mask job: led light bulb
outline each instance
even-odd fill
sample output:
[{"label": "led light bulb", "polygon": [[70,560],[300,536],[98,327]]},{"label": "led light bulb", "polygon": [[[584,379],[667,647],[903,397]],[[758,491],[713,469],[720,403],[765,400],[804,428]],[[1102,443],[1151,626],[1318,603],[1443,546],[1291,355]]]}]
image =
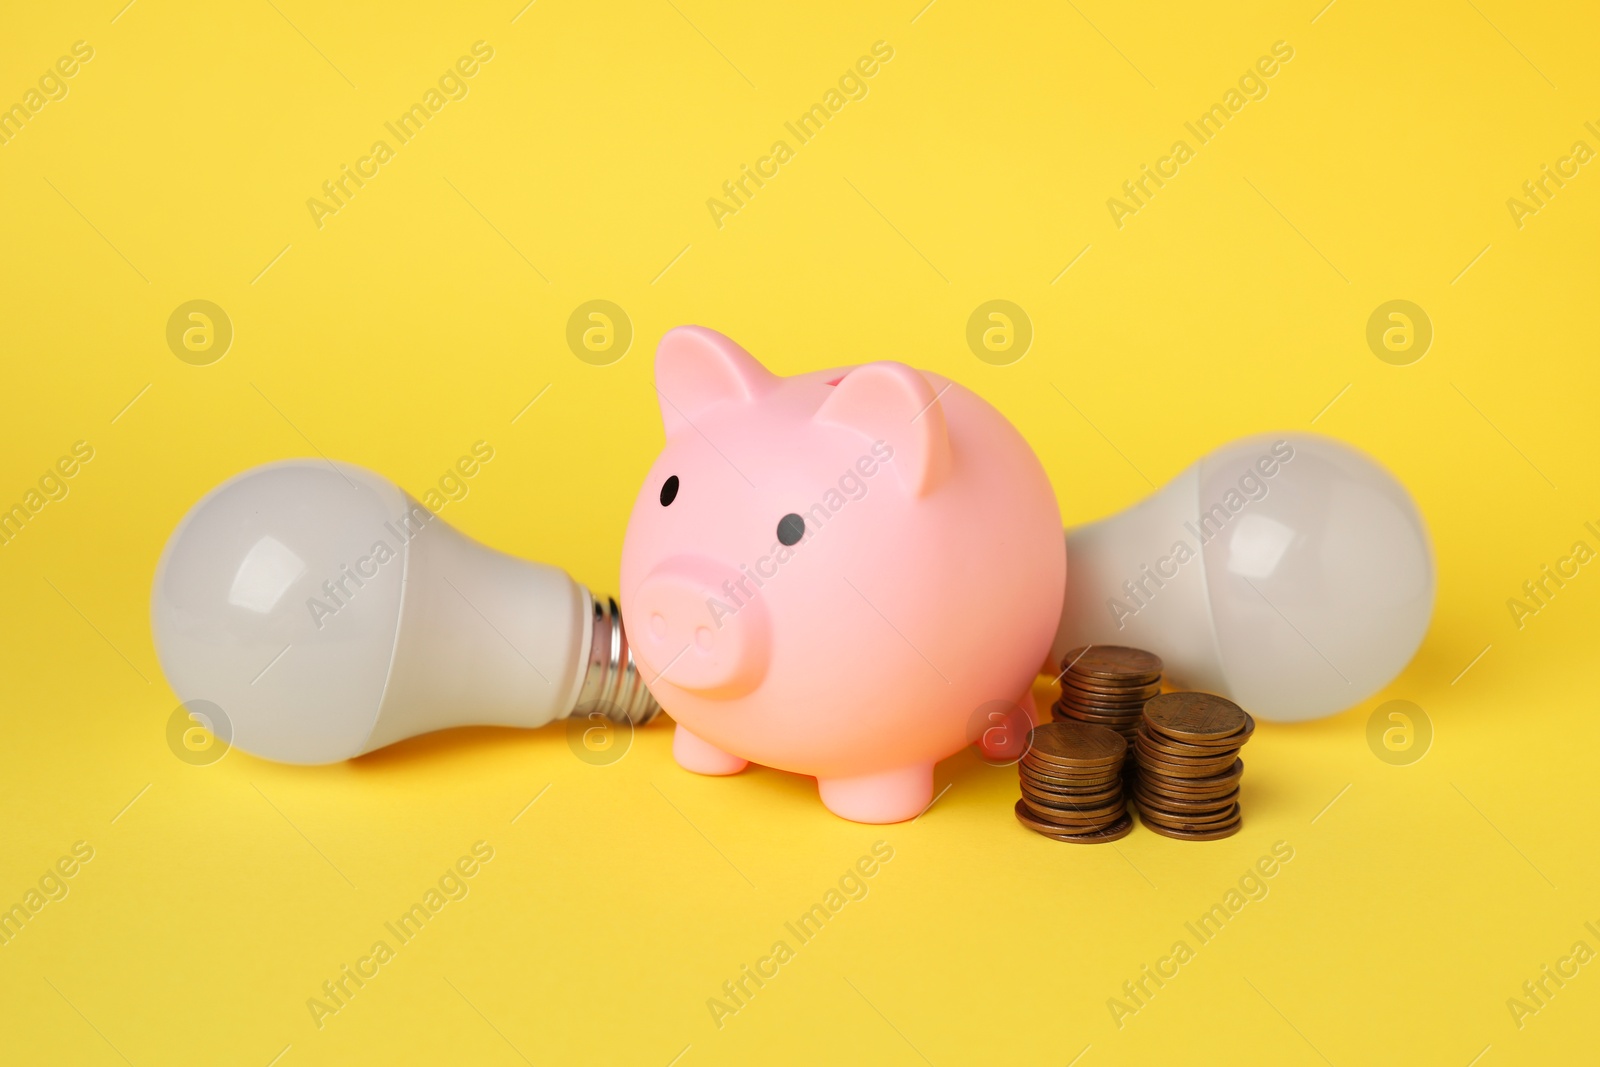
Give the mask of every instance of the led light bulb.
[{"label": "led light bulb", "polygon": [[226,481],[194,506],[172,534],[157,569],[152,596],[153,635],[163,670],[181,701],[209,701],[225,715],[233,744],[263,758],[313,765],[346,759],[421,733],[469,723],[536,727],[560,718],[597,712],[615,721],[646,722],[660,710],[637,672],[614,601],[597,599],[560,569],[503,555],[458,532],[388,480],[349,464],[290,460],[255,468]]},{"label": "led light bulb", "polygon": [[1173,683],[1228,696],[1257,716],[1281,722],[1317,718],[1355,705],[1388,684],[1416,653],[1430,620],[1435,592],[1434,563],[1426,527],[1408,493],[1389,473],[1364,454],[1328,438],[1289,433],[1241,439],[1207,455],[1152,496],[1115,516],[1068,531],[1068,592],[1052,657],[1088,643],[1141,647],[1161,655]]}]

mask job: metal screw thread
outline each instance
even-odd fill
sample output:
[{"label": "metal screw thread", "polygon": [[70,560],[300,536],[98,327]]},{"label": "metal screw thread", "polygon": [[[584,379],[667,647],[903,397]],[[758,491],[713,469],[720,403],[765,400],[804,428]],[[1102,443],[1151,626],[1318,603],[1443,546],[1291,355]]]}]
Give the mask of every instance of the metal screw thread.
[{"label": "metal screw thread", "polygon": [[593,609],[591,647],[583,683],[576,703],[569,717],[581,717],[597,712],[614,721],[641,725],[655,718],[662,710],[645,685],[627,640],[617,601],[591,594]]}]

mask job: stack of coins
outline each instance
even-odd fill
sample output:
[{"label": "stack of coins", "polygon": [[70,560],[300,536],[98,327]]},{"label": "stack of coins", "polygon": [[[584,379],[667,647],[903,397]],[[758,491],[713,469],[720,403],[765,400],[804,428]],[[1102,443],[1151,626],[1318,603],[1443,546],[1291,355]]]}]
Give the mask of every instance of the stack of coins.
[{"label": "stack of coins", "polygon": [[1205,693],[1179,692],[1154,697],[1144,707],[1133,748],[1137,769],[1133,782],[1134,800],[1144,824],[1159,835],[1188,840],[1211,840],[1229,837],[1240,829],[1239,785],[1244,767],[1238,753],[1255,729],[1254,720],[1236,704],[1224,698]]},{"label": "stack of coins", "polygon": [[1133,822],[1125,804],[1122,768],[1127,752],[1127,742],[1117,733],[1104,727],[1075,723],[1046,723],[1033,728],[1029,750],[1018,763],[1022,796],[1015,805],[1016,818],[1029,829],[1056,840],[1081,843],[1113,842],[1129,834]]},{"label": "stack of coins", "polygon": [[1067,652],[1061,662],[1061,697],[1052,708],[1052,718],[1059,722],[1074,721],[1108,727],[1120,733],[1128,743],[1131,751],[1144,703],[1158,695],[1163,664],[1159,657],[1143,650],[1119,646],[1092,645]]}]

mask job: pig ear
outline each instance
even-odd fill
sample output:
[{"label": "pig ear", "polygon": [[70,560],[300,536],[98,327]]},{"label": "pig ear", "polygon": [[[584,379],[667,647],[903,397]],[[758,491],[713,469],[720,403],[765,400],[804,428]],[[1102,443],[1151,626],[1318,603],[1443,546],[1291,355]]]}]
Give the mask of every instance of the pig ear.
[{"label": "pig ear", "polygon": [[855,429],[874,442],[883,441],[893,450],[892,465],[898,471],[902,484],[915,496],[923,496],[935,489],[950,471],[951,457],[944,410],[933,387],[921,373],[898,362],[877,362],[857,367],[841,379],[818,411],[816,421]]},{"label": "pig ear", "polygon": [[703,327],[690,325],[674,328],[665,334],[657,349],[655,365],[655,384],[660,400],[664,423],[669,433],[694,421],[699,414],[712,406],[727,402],[751,402],[777,384],[778,378],[735,342],[720,333]]}]

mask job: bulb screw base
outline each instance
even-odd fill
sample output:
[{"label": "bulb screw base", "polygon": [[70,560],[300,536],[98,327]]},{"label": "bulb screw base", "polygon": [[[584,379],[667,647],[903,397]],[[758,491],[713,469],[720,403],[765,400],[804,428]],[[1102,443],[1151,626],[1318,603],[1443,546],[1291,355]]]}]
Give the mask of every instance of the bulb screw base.
[{"label": "bulb screw base", "polygon": [[581,717],[597,712],[614,721],[642,725],[654,719],[662,710],[645,685],[625,634],[619,608],[615,599],[591,594],[593,607],[591,647],[584,678],[577,701],[568,717]]}]

